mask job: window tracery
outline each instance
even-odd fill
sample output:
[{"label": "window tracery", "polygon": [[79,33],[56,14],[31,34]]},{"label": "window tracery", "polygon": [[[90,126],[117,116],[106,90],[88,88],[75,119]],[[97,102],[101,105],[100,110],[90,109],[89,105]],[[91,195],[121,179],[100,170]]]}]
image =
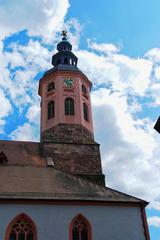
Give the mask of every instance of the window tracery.
[{"label": "window tracery", "polygon": [[70,240],[91,240],[91,228],[89,222],[81,215],[79,215],[73,219],[71,223],[70,230]]},{"label": "window tracery", "polygon": [[24,214],[21,214],[13,220],[9,226],[9,228],[7,232],[7,235],[6,240],[36,240],[36,234],[35,227],[31,219]]}]

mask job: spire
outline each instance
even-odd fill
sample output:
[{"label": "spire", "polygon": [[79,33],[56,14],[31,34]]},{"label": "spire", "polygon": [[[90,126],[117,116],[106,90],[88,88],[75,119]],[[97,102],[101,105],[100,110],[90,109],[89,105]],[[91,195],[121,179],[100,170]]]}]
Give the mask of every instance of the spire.
[{"label": "spire", "polygon": [[67,39],[67,30],[64,29],[61,34],[63,42],[64,41],[68,40]]},{"label": "spire", "polygon": [[59,44],[58,42],[57,49],[59,52],[64,51],[71,52],[72,50],[72,46],[67,40],[67,31],[65,30],[63,30],[61,34],[62,38],[62,40]]},{"label": "spire", "polygon": [[62,38],[62,41],[57,44],[57,48],[58,52],[52,56],[52,63],[54,67],[58,67],[60,65],[62,66],[63,64],[63,68],[67,68],[68,70],[68,66],[75,68],[77,65],[77,61],[78,61],[77,57],[73,54],[72,50],[72,46],[68,40],[67,37],[67,31],[65,30],[63,30],[61,34]]}]

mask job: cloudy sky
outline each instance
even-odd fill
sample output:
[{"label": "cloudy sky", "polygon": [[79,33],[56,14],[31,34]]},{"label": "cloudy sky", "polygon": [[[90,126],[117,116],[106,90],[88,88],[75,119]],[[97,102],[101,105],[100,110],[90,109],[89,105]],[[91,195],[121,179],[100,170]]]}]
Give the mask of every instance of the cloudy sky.
[{"label": "cloudy sky", "polygon": [[147,213],[150,229],[151,239],[157,240],[160,235],[160,135],[152,129],[160,113],[160,20],[159,16],[160,4],[159,0],[99,0],[83,0],[13,0],[0,1],[0,106],[0,139],[13,140],[22,140],[39,141],[39,105],[40,100],[37,94],[38,81],[45,71],[51,68],[51,55],[56,52],[56,44],[61,39],[60,34],[62,29],[67,28],[69,39],[73,46],[73,51],[79,57],[78,67],[93,81],[92,100],[94,120],[95,138],[101,145],[103,169],[106,176],[106,182],[108,186],[144,199],[150,202]]}]

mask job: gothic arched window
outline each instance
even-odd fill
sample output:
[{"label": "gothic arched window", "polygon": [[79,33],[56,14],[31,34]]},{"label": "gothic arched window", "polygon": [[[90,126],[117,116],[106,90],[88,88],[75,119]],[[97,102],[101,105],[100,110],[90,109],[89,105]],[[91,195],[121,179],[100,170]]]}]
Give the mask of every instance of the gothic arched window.
[{"label": "gothic arched window", "polygon": [[82,216],[83,215],[79,215],[75,217],[72,221],[70,225],[70,240],[91,240],[91,227],[87,219]]},{"label": "gothic arched window", "polygon": [[50,82],[47,87],[47,91],[49,92],[55,89],[55,83],[54,82]]},{"label": "gothic arched window", "polygon": [[37,240],[36,228],[35,225],[31,219],[25,214],[21,214],[14,219],[12,221],[9,225],[7,229],[6,236],[6,240]]},{"label": "gothic arched window", "polygon": [[48,104],[48,119],[50,119],[54,117],[54,101],[50,101]]},{"label": "gothic arched window", "polygon": [[88,111],[88,107],[86,103],[83,103],[83,111],[84,119],[87,121],[89,121],[89,117],[88,114],[89,116]]},{"label": "gothic arched window", "polygon": [[66,98],[65,101],[65,115],[74,115],[75,114],[74,107],[74,100],[71,98]]}]

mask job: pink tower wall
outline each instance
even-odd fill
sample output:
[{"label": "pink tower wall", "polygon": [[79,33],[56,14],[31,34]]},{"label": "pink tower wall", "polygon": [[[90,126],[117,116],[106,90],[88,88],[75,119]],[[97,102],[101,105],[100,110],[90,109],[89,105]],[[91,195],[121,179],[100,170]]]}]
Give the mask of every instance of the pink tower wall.
[{"label": "pink tower wall", "polygon": [[[39,90],[39,94],[41,97],[41,133],[48,129],[52,128],[60,123],[73,124],[80,124],[90,131],[90,133],[93,134],[93,128],[92,113],[90,97],[90,93],[91,83],[86,76],[79,72],[58,71],[54,73],[51,73],[44,77],[40,81]],[[74,99],[75,109],[75,116],[65,116],[64,109],[64,102],[66,97],[70,97]],[[54,118],[47,120],[47,105],[50,100],[55,100],[55,114]],[[89,112],[89,121],[85,121],[83,114],[83,105],[84,101],[87,104]],[[64,85],[64,78],[70,78],[74,80],[74,84],[73,88],[66,88]],[[48,84],[54,80],[55,85],[55,89],[48,93],[47,88]],[[83,94],[81,88],[83,83],[87,90],[87,95]]]}]

